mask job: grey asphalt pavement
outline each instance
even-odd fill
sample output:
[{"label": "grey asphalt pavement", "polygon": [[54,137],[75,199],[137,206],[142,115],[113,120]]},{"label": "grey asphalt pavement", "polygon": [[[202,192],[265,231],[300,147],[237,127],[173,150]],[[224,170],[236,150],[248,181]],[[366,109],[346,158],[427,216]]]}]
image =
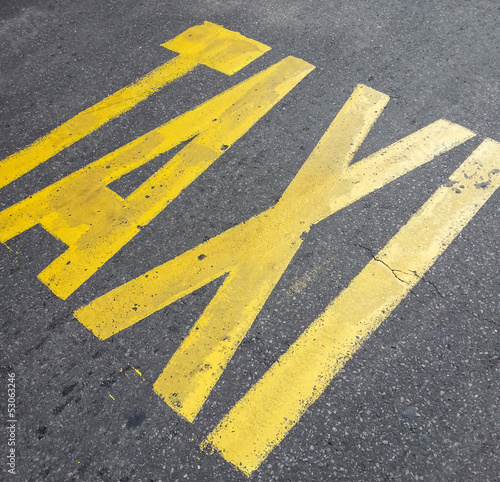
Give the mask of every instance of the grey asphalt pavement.
[{"label": "grey asphalt pavement", "polygon": [[[0,209],[4,209],[291,54],[312,64],[317,68],[67,300],[61,300],[36,278],[38,273],[65,250],[65,246],[38,225],[0,246],[1,480],[38,481],[242,481],[248,478],[219,455],[201,452],[199,444],[229,410],[347,285],[413,214],[486,137],[500,141],[500,4],[493,0],[386,1],[290,1],[32,0],[0,0],[0,159],[13,154],[72,117],[175,56],[160,45],[192,26],[211,21],[272,47],[270,51],[231,77],[201,66],[0,190]],[[321,396],[249,479],[253,481],[369,481],[396,480],[453,481],[500,481],[500,192],[496,192],[418,284],[359,350]],[[154,392],[152,385],[222,282],[215,281],[102,342],[74,318],[73,311],[131,279],[271,207],[287,187],[352,91],[360,82],[390,96],[391,100],[355,158],[362,158],[443,117],[474,131],[478,136],[313,226],[193,424],[176,415]],[[16,475],[8,474],[7,387],[10,373],[16,373]],[[167,161],[164,156],[116,182],[112,189],[125,195]]]}]

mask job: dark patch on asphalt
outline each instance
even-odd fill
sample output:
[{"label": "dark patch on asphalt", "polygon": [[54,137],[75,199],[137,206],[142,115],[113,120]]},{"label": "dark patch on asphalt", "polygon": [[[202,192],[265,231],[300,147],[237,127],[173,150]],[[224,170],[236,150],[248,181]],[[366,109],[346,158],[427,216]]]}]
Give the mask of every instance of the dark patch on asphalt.
[{"label": "dark patch on asphalt", "polygon": [[136,410],[128,417],[127,421],[126,426],[127,429],[131,430],[135,429],[144,423],[146,419],[146,415],[145,413],[141,411]]},{"label": "dark patch on asphalt", "polygon": [[73,391],[76,386],[77,386],[78,382],[76,382],[72,384],[65,387],[62,392],[62,395],[65,397]]},{"label": "dark patch on asphalt", "polygon": [[40,426],[37,430],[38,438],[39,440],[44,438],[47,433],[47,427],[45,426]]}]

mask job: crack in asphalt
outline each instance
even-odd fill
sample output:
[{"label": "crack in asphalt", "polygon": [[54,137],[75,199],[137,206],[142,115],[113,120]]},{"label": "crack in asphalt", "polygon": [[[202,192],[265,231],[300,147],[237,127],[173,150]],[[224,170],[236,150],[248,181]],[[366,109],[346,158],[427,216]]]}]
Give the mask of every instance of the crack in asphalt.
[{"label": "crack in asphalt", "polygon": [[[379,258],[378,258],[370,248],[359,244],[355,244],[353,245],[364,249],[369,252],[372,258],[376,261],[381,263],[389,269],[398,280],[406,284],[410,284],[408,282],[398,276],[397,273],[403,273],[408,275],[412,275],[416,277],[420,280],[431,285],[434,289],[434,290],[440,297],[445,298],[445,297],[439,290],[435,284],[431,281],[425,278],[425,276],[420,276],[415,270],[406,271],[395,269]],[[410,288],[410,292],[414,293],[413,292]]]},{"label": "crack in asphalt", "polygon": [[[444,299],[449,299],[444,295],[442,294],[438,288],[435,283],[425,278],[425,276],[419,276],[417,272],[411,269],[409,273],[401,270],[394,269],[389,265],[375,255],[372,249],[369,248],[360,244],[355,244],[353,245],[364,249],[369,252],[370,256],[376,261],[381,263],[389,269],[398,280],[406,284],[408,284],[405,280],[401,279],[396,273],[398,272],[400,273],[411,274],[415,276],[420,280],[432,286],[434,290],[440,297]],[[481,320],[494,325],[497,327],[500,327],[500,323],[486,317],[478,315],[462,302],[459,302],[469,314],[473,315]],[[411,289],[410,290],[411,293],[415,294]]]}]

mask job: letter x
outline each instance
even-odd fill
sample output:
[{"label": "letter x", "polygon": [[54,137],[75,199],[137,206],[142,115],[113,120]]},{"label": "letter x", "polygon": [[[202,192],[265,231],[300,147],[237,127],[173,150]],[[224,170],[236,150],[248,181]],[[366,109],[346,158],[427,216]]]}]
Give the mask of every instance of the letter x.
[{"label": "letter x", "polygon": [[473,137],[474,132],[445,120],[439,120],[352,165],[352,159],[388,101],[388,96],[360,84],[347,101],[279,201],[269,209],[102,296],[75,312],[76,318],[101,339],[106,339],[210,282],[226,274],[226,279],[178,349],[156,382],[154,389],[171,408],[189,421],[193,421],[247,332],[302,243],[303,235],[315,224],[370,193]]}]

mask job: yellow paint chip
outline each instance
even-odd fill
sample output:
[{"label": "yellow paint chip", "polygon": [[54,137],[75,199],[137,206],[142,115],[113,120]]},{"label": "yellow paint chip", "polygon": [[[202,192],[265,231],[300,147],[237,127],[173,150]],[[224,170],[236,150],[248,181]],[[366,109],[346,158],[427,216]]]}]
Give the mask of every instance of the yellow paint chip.
[{"label": "yellow paint chip", "polygon": [[9,251],[13,252],[13,251],[6,243],[2,242],[0,243],[3,244]]}]

